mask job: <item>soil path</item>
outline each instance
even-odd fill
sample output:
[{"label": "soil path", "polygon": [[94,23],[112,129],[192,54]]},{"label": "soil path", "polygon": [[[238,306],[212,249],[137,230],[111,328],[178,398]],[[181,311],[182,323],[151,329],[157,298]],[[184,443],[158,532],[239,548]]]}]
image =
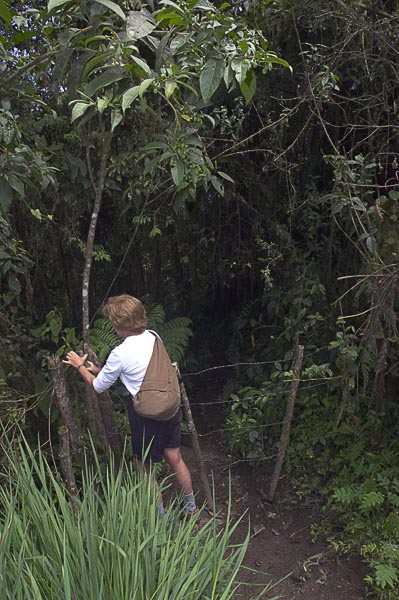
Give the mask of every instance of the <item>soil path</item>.
[{"label": "soil path", "polygon": [[[284,475],[280,480],[273,505],[264,499],[271,475],[263,467],[253,471],[246,462],[233,465],[220,444],[220,433],[207,430],[207,423],[211,422],[215,429],[215,419],[203,419],[200,411],[196,411],[194,406],[194,417],[198,431],[202,434],[200,441],[203,458],[206,465],[210,481],[214,483],[218,510],[226,510],[231,479],[232,511],[233,519],[243,518],[237,529],[237,539],[243,539],[250,527],[251,538],[244,562],[245,567],[240,574],[240,581],[260,586],[240,585],[235,600],[251,600],[269,583],[272,587],[263,593],[261,598],[267,600],[278,597],[287,600],[365,600],[366,596],[364,581],[366,571],[359,557],[338,557],[333,553],[326,540],[313,541],[311,533],[311,525],[320,521],[321,508],[317,502],[299,498]],[[201,489],[195,456],[191,448],[183,446],[182,453],[191,471],[196,489]],[[267,467],[272,470],[273,465]]]}]

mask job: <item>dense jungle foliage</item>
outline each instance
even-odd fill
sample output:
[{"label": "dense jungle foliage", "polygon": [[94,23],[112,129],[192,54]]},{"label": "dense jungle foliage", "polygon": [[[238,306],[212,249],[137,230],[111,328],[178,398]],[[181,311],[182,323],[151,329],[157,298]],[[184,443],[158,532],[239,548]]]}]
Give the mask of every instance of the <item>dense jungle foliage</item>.
[{"label": "dense jungle foliage", "polygon": [[[296,403],[287,464],[298,485],[325,496],[326,519],[319,529],[330,532],[332,546],[339,551],[357,550],[369,565],[368,585],[376,598],[396,599],[399,586],[398,358],[399,220],[398,111],[399,6],[395,0],[250,0],[245,2],[102,0],[0,1],[0,307],[0,373],[2,434],[10,440],[21,427],[29,441],[55,439],[66,417],[51,390],[64,370],[72,403],[75,433],[87,428],[105,451],[114,445],[108,429],[126,430],[124,391],[119,389],[100,405],[58,361],[67,348],[88,348],[102,360],[117,340],[99,309],[108,296],[128,292],[144,300],[152,326],[161,332],[174,359],[191,372],[222,364],[251,363],[224,373],[225,389],[217,389],[224,411],[226,449],[261,469],[264,457],[276,452],[290,379],[293,354],[298,341],[305,346],[305,358]],[[70,444],[77,450],[79,434]],[[85,409],[78,399],[86,395]]]}]

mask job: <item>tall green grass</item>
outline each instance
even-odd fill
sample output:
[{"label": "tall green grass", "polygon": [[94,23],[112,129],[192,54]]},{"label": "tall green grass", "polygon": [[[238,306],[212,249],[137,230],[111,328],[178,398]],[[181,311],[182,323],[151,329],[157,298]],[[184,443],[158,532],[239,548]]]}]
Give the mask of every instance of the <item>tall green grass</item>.
[{"label": "tall green grass", "polygon": [[83,470],[78,498],[70,499],[62,481],[55,473],[41,450],[34,452],[23,442],[3,474],[0,494],[0,599],[6,600],[226,600],[234,598],[237,587],[236,578],[248,545],[248,534],[241,544],[233,544],[231,538],[238,523],[232,525],[229,515],[226,523],[221,529],[214,518],[198,528],[198,515],[182,523],[176,507],[170,507],[163,519],[157,513],[157,490],[146,479],[137,477],[126,464],[116,473],[112,466],[102,468],[97,459],[94,466],[88,466]]}]

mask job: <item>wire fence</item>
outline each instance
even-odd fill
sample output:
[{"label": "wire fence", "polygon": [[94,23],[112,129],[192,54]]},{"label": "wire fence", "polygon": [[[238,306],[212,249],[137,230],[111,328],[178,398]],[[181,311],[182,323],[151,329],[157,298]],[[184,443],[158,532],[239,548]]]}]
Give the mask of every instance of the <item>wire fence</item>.
[{"label": "wire fence", "polygon": [[[227,398],[222,397],[204,401],[196,399],[190,402],[191,408],[196,409],[206,407],[228,408],[233,404],[251,407],[251,403],[267,404],[269,400],[284,401],[285,396],[289,393],[290,387],[294,382],[298,382],[297,395],[324,387],[339,383],[342,377],[330,376],[298,378],[288,377],[273,381],[268,381],[257,388],[253,385],[249,385],[247,392],[232,394]],[[203,432],[195,431],[195,435],[201,440],[215,436],[221,437],[226,433],[237,431],[241,432],[255,430],[262,432],[268,429],[282,427],[286,421],[282,419],[269,422],[244,424],[240,423],[235,426],[228,425],[208,430]],[[181,374],[183,381],[208,374],[213,374],[222,369],[236,369],[244,367],[274,365],[278,364],[291,363],[292,355],[281,359],[262,361],[244,361],[233,363],[213,366],[208,368]],[[245,457],[239,458],[222,467],[224,470],[240,463],[255,463],[268,461],[277,458],[278,452],[272,454],[256,457]],[[300,413],[292,418],[292,423],[296,423],[313,415],[317,417],[317,411],[313,408]],[[304,360],[316,356],[329,347],[325,346],[304,355]],[[205,428],[209,429],[209,419]],[[129,436],[129,432],[121,435]],[[317,437],[308,442],[316,441]]]},{"label": "wire fence", "polygon": [[[290,390],[290,386],[295,383],[299,383],[296,394],[300,394],[338,383],[341,377],[329,376],[297,378],[287,376],[277,380],[267,381],[260,385],[258,390],[255,385],[249,385],[247,391],[242,391],[235,394],[230,394],[228,398],[222,397],[211,400],[196,400],[190,403],[193,408],[198,409],[214,407],[228,409],[235,404],[244,408],[252,405],[267,406],[269,401],[283,401]],[[243,361],[227,364],[217,365],[203,369],[182,374],[183,381],[211,374],[213,375],[222,370],[230,369],[235,370],[250,367],[290,364],[292,360],[292,354],[275,360],[257,361]],[[235,431],[257,430],[261,432],[283,426],[285,421],[281,419],[268,422],[256,423],[237,423],[236,427],[227,421],[225,426],[211,429],[208,420],[206,426],[207,431],[195,432],[199,439],[209,438],[213,436],[220,436]],[[7,403],[12,404],[24,403],[25,410],[36,410],[43,393],[20,399],[9,399]],[[240,463],[253,462],[262,462],[276,458],[278,453],[257,457],[239,458],[223,468],[227,468]],[[293,417],[292,422],[296,423],[312,416],[317,416],[317,410],[309,409]],[[304,355],[304,360],[314,357],[329,348],[324,346]],[[129,437],[130,433],[122,431],[113,431],[108,433],[109,437],[116,436]],[[109,399],[101,400],[101,395],[99,399],[100,404],[109,404]],[[51,384],[43,391],[47,393],[51,392]],[[51,405],[48,409],[50,417]],[[118,409],[124,409],[121,404]]]},{"label": "wire fence", "polygon": [[[297,395],[334,384],[339,384],[342,376],[330,376],[298,378],[288,377],[264,383],[258,390],[253,386],[248,386],[248,389],[236,394],[230,394],[229,398],[221,398],[211,401],[195,401],[194,407],[210,407],[215,406],[227,408],[233,404],[238,408],[242,405],[243,409],[251,408],[251,403],[260,405],[264,402],[266,406],[270,397],[276,399],[280,396],[281,400],[289,393],[291,385],[298,383]],[[229,426],[229,422],[224,426],[201,433],[196,431],[198,438],[203,439],[214,435],[221,436],[227,433],[255,430],[262,433],[266,430],[273,428],[282,428],[285,423],[285,419],[274,421],[247,424],[239,423],[235,426]],[[291,363],[293,356],[286,356],[282,359],[262,361],[243,361],[235,363],[219,365],[196,371],[184,373],[183,379],[196,377],[216,372],[222,369],[238,369],[243,367],[266,366]],[[277,459],[279,452],[249,457],[240,457],[222,466],[223,471],[242,463],[249,463],[253,465]],[[318,414],[314,409],[309,409],[293,417],[290,423],[296,423]],[[328,346],[324,346],[306,354],[303,358],[304,361],[315,356],[328,348]],[[308,440],[310,444],[316,442],[320,435]],[[331,435],[337,434],[331,431]],[[253,388],[254,392],[250,393]]]}]

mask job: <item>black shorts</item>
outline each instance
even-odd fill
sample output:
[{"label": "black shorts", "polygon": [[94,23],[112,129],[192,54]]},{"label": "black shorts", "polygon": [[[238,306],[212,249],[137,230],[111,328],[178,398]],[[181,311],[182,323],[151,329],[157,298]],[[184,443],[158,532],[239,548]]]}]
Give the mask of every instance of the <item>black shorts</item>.
[{"label": "black shorts", "polygon": [[182,415],[180,408],[173,418],[167,421],[159,421],[139,416],[135,410],[131,401],[128,408],[128,416],[131,430],[132,450],[134,457],[142,460],[145,454],[145,462],[161,462],[164,450],[168,448],[180,448],[181,444],[181,433],[180,426]]}]

